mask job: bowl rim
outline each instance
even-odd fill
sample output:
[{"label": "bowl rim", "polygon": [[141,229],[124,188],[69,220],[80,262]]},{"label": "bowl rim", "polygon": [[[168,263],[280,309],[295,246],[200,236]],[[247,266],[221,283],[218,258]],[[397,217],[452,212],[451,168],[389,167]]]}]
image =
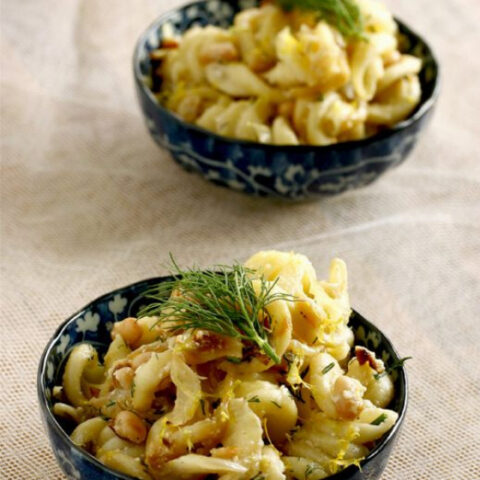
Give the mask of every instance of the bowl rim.
[{"label": "bowl rim", "polygon": [[430,56],[436,71],[434,79],[434,86],[430,95],[421,101],[415,112],[405,119],[379,132],[372,136],[357,140],[353,140],[320,146],[312,145],[281,145],[267,144],[220,135],[214,132],[194,124],[185,121],[159,103],[151,89],[145,84],[143,75],[140,68],[141,50],[148,41],[150,35],[177,13],[204,3],[209,0],[196,0],[184,5],[168,10],[157,17],[140,35],[135,45],[133,53],[133,70],[135,82],[138,88],[148,100],[153,107],[164,115],[170,120],[178,123],[187,131],[210,137],[219,142],[231,145],[240,145],[244,147],[277,150],[287,153],[299,152],[304,153],[318,152],[319,153],[340,150],[348,150],[369,145],[389,138],[400,132],[405,130],[425,116],[433,107],[440,93],[441,75],[440,66],[434,51],[429,43],[420,35],[408,25],[394,15],[394,19],[398,26],[405,30],[409,35],[414,37],[423,44]]},{"label": "bowl rim", "polygon": [[[40,406],[40,412],[46,428],[47,437],[49,434],[47,424],[51,426],[65,443],[85,460],[111,475],[112,479],[129,480],[136,480],[135,478],[111,468],[102,463],[95,457],[88,452],[73,443],[67,433],[61,426],[52,411],[49,407],[43,380],[47,369],[47,359],[56,341],[66,326],[75,320],[93,305],[105,301],[114,294],[121,292],[130,288],[140,287],[142,284],[149,285],[153,283],[161,283],[173,277],[165,274],[165,276],[151,277],[117,288],[94,299],[70,316],[59,325],[47,343],[40,358],[37,374],[37,395]],[[360,461],[360,468],[380,454],[393,440],[399,431],[405,418],[408,404],[408,395],[409,391],[408,380],[405,367],[401,365],[397,370],[400,383],[404,384],[404,394],[400,401],[397,421],[382,440],[365,458]],[[379,334],[383,344],[389,348],[394,356],[394,360],[399,360],[400,356],[387,336],[377,327],[357,311],[351,308],[353,314],[370,329]],[[358,467],[353,464],[336,473],[329,476],[324,480],[342,480],[346,474],[357,472]]]}]

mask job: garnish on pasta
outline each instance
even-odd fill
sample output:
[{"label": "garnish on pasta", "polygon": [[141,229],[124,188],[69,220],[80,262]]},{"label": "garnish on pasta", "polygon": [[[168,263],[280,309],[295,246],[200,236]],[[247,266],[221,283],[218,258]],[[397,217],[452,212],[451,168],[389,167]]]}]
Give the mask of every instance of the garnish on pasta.
[{"label": "garnish on pasta", "polygon": [[224,29],[213,26],[193,27],[177,38],[172,32],[164,31],[161,47],[151,53],[152,73],[150,86],[161,104],[184,120],[223,136],[268,144],[287,145],[326,145],[365,138],[394,125],[412,114],[421,99],[421,88],[418,76],[422,66],[421,58],[400,52],[397,24],[384,5],[375,0],[278,0],[236,13],[231,29]]},{"label": "garnish on pasta", "polygon": [[347,273],[344,261],[332,259],[328,280],[319,281],[311,262],[304,255],[265,250],[254,255],[245,264],[222,268],[216,273],[191,269],[184,271],[175,266],[172,279],[147,292],[150,303],[138,318],[129,317],[114,323],[111,333],[112,341],[103,357],[88,343],[80,343],[72,349],[65,366],[62,385],[54,388],[54,413],[78,423],[71,435],[71,440],[109,467],[142,480],[192,479],[289,480],[321,479],[352,464],[359,464],[373,446],[397,421],[397,413],[387,408],[394,396],[394,387],[389,371],[375,353],[361,346],[353,347],[354,338],[348,322],[351,313],[347,289]]},{"label": "garnish on pasta", "polygon": [[[175,331],[193,329],[202,329],[222,335],[253,342],[269,357],[276,363],[280,363],[280,359],[268,341],[268,334],[272,320],[267,306],[278,300],[293,301],[293,297],[276,289],[276,282],[266,282],[263,277],[253,278],[254,272],[238,264],[229,267],[219,266],[213,271],[203,271],[196,269],[180,270],[173,260],[175,279],[170,281],[163,282],[150,291],[148,297],[155,301],[143,309],[139,317],[156,315],[164,328]],[[176,295],[170,295],[173,290]]]},{"label": "garnish on pasta", "polygon": [[363,19],[358,6],[354,0],[276,0],[276,3],[286,11],[290,11],[297,9],[316,13],[320,18],[324,19],[329,23],[336,27],[343,35],[348,36],[357,37],[361,36]]}]

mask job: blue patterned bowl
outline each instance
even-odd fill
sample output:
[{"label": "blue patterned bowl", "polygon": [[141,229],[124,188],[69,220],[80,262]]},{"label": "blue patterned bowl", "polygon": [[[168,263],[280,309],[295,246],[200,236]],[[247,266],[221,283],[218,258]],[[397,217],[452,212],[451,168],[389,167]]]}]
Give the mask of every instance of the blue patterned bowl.
[{"label": "blue patterned bowl", "polygon": [[[117,472],[100,463],[96,458],[73,444],[69,438],[71,427],[55,417],[51,410],[53,405],[52,394],[53,386],[61,384],[64,365],[68,355],[74,345],[86,341],[92,344],[101,352],[105,352],[110,340],[110,331],[114,322],[129,316],[136,316],[140,308],[146,304],[144,293],[150,287],[160,282],[173,279],[169,277],[160,277],[139,282],[116,290],[96,299],[62,323],[48,343],[40,361],[37,380],[37,388],[42,418],[47,431],[52,448],[59,465],[67,477],[72,480],[132,480],[132,477]],[[391,406],[399,415],[396,425],[380,440],[372,451],[361,463],[362,469],[352,466],[330,477],[329,480],[376,480],[380,478],[398,434],[406,412],[407,404],[407,382],[406,373],[403,367],[393,372],[396,392],[395,400]],[[388,365],[398,362],[399,357],[388,339],[373,325],[355,311],[351,315],[350,323],[355,333],[356,344],[365,346],[374,351]]]},{"label": "blue patterned bowl", "polygon": [[169,151],[175,160],[187,170],[198,173],[211,182],[253,195],[299,199],[338,194],[348,190],[368,185],[389,169],[402,163],[411,151],[431,115],[439,89],[439,69],[432,51],[422,38],[398,21],[399,27],[406,40],[405,50],[422,58],[425,63],[420,75],[422,90],[421,103],[410,117],[391,128],[367,139],[326,146],[273,146],[223,137],[183,121],[160,105],[148,87],[151,69],[149,53],[160,45],[162,38],[162,26],[169,25],[173,31],[180,34],[194,25],[205,25],[209,24],[225,27],[231,25],[235,13],[244,8],[259,4],[256,0],[206,0],[190,4],[162,15],[141,36],[136,46],[133,61],[135,81],[139,101],[148,128],[154,140]]}]

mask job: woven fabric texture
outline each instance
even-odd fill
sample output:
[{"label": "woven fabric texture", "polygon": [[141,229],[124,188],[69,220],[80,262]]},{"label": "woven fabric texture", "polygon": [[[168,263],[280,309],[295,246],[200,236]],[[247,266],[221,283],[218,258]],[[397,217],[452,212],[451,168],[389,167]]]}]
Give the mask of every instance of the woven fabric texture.
[{"label": "woven fabric texture", "polygon": [[308,255],[321,275],[325,275],[330,257],[339,256],[348,262],[352,305],[386,332],[403,356],[409,355],[410,406],[402,434],[383,477],[387,480],[471,480],[479,478],[480,386],[479,352],[480,338],[480,136],[479,47],[480,3],[476,0],[442,0],[388,1],[393,12],[430,40],[442,66],[442,92],[433,121],[409,160],[370,187],[323,201],[292,204],[250,198],[211,185],[181,170],[148,136],[136,103],[131,72],[131,56],[135,39],[158,14],[179,3],[175,0],[3,0],[1,19],[2,172],[1,177],[1,303],[0,476],[5,479],[59,480],[64,478],[56,464],[40,420],[35,387],[37,366],[42,350],[60,322],[98,295],[136,280],[165,273],[164,263],[171,251],[182,265],[206,265],[244,259],[257,250],[271,248],[294,250]]}]

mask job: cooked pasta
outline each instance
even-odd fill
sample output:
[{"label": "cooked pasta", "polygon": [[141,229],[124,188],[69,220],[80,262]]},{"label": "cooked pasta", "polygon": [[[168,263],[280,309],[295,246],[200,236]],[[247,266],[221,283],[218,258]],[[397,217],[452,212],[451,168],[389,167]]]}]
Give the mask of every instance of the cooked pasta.
[{"label": "cooked pasta", "polygon": [[159,49],[152,52],[154,91],[162,104],[184,120],[223,136],[269,144],[284,145],[326,145],[368,137],[407,118],[420,102],[421,90],[418,75],[423,64],[419,58],[400,52],[397,25],[387,8],[376,0],[353,0],[358,7],[363,19],[361,35],[351,36],[343,34],[334,26],[311,12],[296,10],[286,12],[273,2],[239,12],[235,17],[232,28],[224,29],[213,26],[190,28],[181,38],[165,37]]},{"label": "cooked pasta", "polygon": [[[158,480],[177,478],[192,479],[249,480],[253,478],[268,480],[322,479],[350,464],[358,464],[375,444],[397,421],[397,413],[387,408],[395,395],[393,382],[381,359],[368,349],[354,345],[353,333],[348,324],[350,308],[347,290],[347,271],[343,260],[333,259],[327,281],[318,280],[311,262],[304,255],[274,251],[263,251],[252,256],[245,264],[218,274],[189,270],[168,285],[170,297],[164,297],[166,290],[159,284],[160,303],[152,303],[142,314],[159,313],[153,316],[129,317],[115,323],[111,332],[112,341],[103,359],[91,344],[81,343],[73,348],[66,363],[62,387],[55,387],[53,412],[78,424],[71,434],[72,442],[85,449],[109,467],[139,479]],[[235,323],[223,317],[230,307]],[[210,321],[217,312],[217,324]]]}]

